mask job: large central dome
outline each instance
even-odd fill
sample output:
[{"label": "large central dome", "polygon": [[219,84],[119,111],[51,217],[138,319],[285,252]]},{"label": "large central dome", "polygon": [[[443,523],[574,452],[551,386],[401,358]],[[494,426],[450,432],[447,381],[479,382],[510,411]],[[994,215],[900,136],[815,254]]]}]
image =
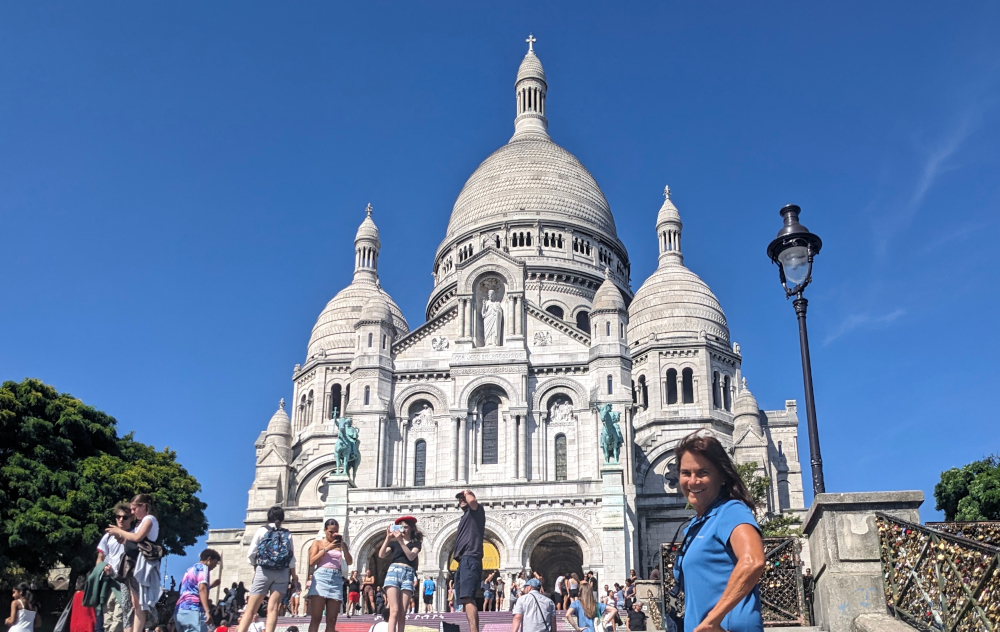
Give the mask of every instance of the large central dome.
[{"label": "large central dome", "polygon": [[617,237],[615,224],[607,200],[594,178],[577,158],[542,134],[527,134],[516,138],[489,156],[476,170],[465,184],[454,205],[447,232],[448,238],[476,230],[481,225],[509,219],[537,219],[564,222],[613,238]]}]

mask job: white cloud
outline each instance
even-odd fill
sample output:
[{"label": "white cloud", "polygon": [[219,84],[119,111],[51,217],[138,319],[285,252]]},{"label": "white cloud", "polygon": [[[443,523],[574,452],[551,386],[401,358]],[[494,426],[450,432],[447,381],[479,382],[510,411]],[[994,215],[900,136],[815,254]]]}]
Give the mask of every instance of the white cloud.
[{"label": "white cloud", "polygon": [[870,313],[851,314],[832,332],[828,334],[824,341],[824,345],[828,345],[837,339],[861,328],[880,328],[885,327],[902,317],[908,312],[905,308],[899,308],[895,310],[881,315],[874,315]]}]

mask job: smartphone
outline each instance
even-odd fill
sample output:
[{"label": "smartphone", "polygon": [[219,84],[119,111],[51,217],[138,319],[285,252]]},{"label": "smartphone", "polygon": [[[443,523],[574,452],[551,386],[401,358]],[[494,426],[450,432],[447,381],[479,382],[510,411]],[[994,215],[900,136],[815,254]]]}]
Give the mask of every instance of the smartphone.
[{"label": "smartphone", "polygon": [[341,543],[343,537],[339,534],[335,534],[333,537],[333,541],[336,545],[337,544]]},{"label": "smartphone", "polygon": [[390,530],[391,533],[402,533],[403,529],[402,525],[394,524],[395,525],[391,525]]}]

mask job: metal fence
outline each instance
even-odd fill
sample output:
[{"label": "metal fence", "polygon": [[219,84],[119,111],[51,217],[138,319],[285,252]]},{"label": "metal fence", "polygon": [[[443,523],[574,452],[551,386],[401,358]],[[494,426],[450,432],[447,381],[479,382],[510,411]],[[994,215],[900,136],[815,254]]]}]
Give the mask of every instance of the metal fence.
[{"label": "metal fence", "polygon": [[955,522],[925,523],[925,526],[936,530],[963,537],[991,546],[1000,548],[1000,521],[981,521],[979,522]]},{"label": "metal fence", "polygon": [[[770,627],[806,625],[808,621],[800,557],[801,546],[797,537],[783,537],[781,538],[764,538],[765,554],[765,570],[759,583],[761,598],[761,608],[765,626]],[[679,547],[678,543],[663,543],[661,547],[661,575],[665,600],[674,586],[673,568],[676,554]]]},{"label": "metal fence", "polygon": [[878,512],[876,522],[879,533],[886,599],[889,611],[910,624],[924,630],[947,632],[1000,632],[1000,549],[963,537],[924,527]]}]

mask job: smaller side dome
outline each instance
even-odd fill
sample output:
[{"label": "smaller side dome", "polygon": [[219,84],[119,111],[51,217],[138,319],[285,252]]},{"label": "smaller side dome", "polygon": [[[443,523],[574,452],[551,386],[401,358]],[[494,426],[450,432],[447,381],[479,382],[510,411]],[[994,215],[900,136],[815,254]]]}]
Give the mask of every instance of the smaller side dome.
[{"label": "smaller side dome", "polygon": [[519,67],[515,83],[516,83],[528,78],[535,79],[545,82],[545,73],[539,58],[534,53],[532,49],[523,59]]},{"label": "smaller side dome", "polygon": [[291,436],[291,425],[289,417],[285,410],[285,402],[283,398],[279,401],[279,407],[270,420],[267,427],[266,434],[268,438],[273,435],[284,436]]},{"label": "smaller side dome", "polygon": [[595,294],[593,302],[593,311],[626,311],[626,305],[619,288],[611,281],[609,268],[605,268],[605,279]]},{"label": "smaller side dome", "polygon": [[373,296],[365,303],[356,327],[366,322],[380,322],[392,324],[393,320],[393,316],[389,304],[380,288],[379,287],[378,293]]},{"label": "smaller side dome", "polygon": [[759,419],[759,409],[758,402],[748,388],[745,377],[742,381],[740,392],[735,401],[733,407],[733,411],[734,417],[739,417],[745,415],[751,415]]}]

